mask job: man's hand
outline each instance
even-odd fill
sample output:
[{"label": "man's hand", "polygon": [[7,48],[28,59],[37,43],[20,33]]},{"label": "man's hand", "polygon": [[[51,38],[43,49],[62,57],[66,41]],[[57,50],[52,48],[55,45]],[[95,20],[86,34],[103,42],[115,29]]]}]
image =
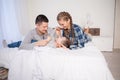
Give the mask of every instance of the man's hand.
[{"label": "man's hand", "polygon": [[48,42],[47,40],[41,40],[37,42],[35,42],[35,46],[46,46]]}]

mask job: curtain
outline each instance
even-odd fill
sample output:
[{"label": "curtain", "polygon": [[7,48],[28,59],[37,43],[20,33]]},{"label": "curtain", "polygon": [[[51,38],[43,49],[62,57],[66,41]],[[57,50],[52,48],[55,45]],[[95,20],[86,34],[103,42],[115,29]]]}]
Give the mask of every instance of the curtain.
[{"label": "curtain", "polygon": [[[26,9],[25,0],[0,0],[0,47],[2,47],[2,41],[5,40],[8,42],[6,43],[10,43],[12,42],[21,40],[22,35],[20,31],[20,29],[23,29],[20,27],[24,27],[23,24],[27,23],[26,20],[27,22],[26,18],[27,20],[26,14],[27,16]],[[29,25],[24,25],[27,26]],[[23,18],[24,16],[24,20]]]}]

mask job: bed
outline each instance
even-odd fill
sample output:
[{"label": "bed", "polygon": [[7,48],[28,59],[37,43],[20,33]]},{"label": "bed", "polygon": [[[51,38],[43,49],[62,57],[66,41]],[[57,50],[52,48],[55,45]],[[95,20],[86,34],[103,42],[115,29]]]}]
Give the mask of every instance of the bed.
[{"label": "bed", "polygon": [[75,50],[65,50],[60,48],[54,49],[56,48],[46,47],[36,47],[32,50],[19,50],[16,48],[9,48],[1,49],[0,52],[0,66],[8,68],[9,70],[8,80],[114,80],[114,79],[108,67],[104,57],[100,51],[91,43],[93,42],[90,42],[86,44],[84,48],[79,49]]}]

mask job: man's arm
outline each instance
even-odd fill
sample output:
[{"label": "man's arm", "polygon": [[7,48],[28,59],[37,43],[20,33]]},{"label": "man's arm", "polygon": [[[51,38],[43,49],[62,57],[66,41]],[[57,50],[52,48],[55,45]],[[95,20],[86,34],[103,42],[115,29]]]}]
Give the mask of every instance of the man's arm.
[{"label": "man's arm", "polygon": [[44,40],[40,40],[32,43],[31,41],[33,38],[32,34],[29,33],[25,38],[19,48],[20,49],[27,49],[28,50],[33,49],[34,46],[44,46],[48,44],[48,43],[51,39],[49,36],[48,38]]},{"label": "man's arm", "polygon": [[38,41],[34,43],[34,46],[44,46],[48,44],[51,39],[50,35],[49,37],[48,35],[47,39]]},{"label": "man's arm", "polygon": [[31,32],[29,32],[24,39],[21,44],[19,48],[20,49],[29,49],[27,50],[32,49],[33,49],[34,45],[34,43],[31,43],[32,37],[33,37]]}]

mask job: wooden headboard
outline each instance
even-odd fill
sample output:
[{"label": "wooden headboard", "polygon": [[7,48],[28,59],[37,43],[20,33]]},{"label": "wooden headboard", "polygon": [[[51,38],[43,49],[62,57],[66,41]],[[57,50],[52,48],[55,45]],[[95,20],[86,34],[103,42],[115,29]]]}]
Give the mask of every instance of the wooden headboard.
[{"label": "wooden headboard", "polygon": [[100,36],[100,28],[89,28],[89,33],[93,36]]}]

